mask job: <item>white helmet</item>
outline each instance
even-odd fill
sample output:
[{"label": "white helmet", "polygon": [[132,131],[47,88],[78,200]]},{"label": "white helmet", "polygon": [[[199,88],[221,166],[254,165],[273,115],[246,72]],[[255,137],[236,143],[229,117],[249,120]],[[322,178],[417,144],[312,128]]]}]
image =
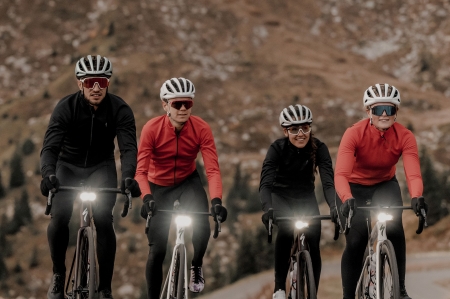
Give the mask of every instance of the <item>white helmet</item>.
[{"label": "white helmet", "polygon": [[[381,103],[385,102],[387,103],[391,103],[399,107],[401,101],[399,92],[394,86],[390,86],[387,84],[376,84],[373,86],[371,86],[365,91],[363,100],[364,106],[366,108],[376,103]],[[376,91],[375,93],[374,88]]]},{"label": "white helmet", "polygon": [[308,123],[312,123],[312,113],[310,109],[308,107],[300,105],[301,104],[296,104],[295,106],[291,105],[287,108],[284,108],[280,114],[279,121],[281,126],[286,127],[293,125],[296,125]]},{"label": "white helmet", "polygon": [[85,57],[83,57],[77,61],[75,68],[75,74],[78,79],[87,76],[102,76],[111,77],[112,73],[112,65],[110,61],[105,57],[98,55],[94,56],[88,55]]},{"label": "white helmet", "polygon": [[195,88],[193,84],[190,80],[181,77],[179,78],[172,78],[164,82],[160,90],[160,96],[161,100],[165,100],[182,97],[188,97],[193,99],[195,95]]}]

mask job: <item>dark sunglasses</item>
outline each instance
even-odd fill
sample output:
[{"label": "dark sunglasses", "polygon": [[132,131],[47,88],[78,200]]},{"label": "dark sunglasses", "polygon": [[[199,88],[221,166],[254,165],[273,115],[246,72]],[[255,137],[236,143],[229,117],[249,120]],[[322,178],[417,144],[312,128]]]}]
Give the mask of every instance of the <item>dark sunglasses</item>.
[{"label": "dark sunglasses", "polygon": [[87,77],[89,78],[80,79],[81,83],[82,82],[84,87],[91,89],[93,89],[96,83],[97,83],[100,89],[103,89],[109,86],[109,79],[104,77]]},{"label": "dark sunglasses", "polygon": [[186,100],[188,101],[171,101],[170,103],[171,107],[172,107],[177,110],[180,110],[183,105],[186,109],[190,109],[193,105],[194,104],[193,101]]},{"label": "dark sunglasses", "polygon": [[380,105],[371,108],[372,114],[377,116],[381,116],[385,110],[387,116],[391,116],[395,115],[397,111],[397,107],[396,106],[384,105]]}]

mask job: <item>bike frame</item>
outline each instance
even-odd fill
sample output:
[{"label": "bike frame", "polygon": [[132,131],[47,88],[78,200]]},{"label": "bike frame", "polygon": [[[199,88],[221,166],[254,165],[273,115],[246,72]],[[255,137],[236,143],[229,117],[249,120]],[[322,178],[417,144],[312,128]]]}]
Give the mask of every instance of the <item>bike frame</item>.
[{"label": "bike frame", "polygon": [[[176,257],[175,257],[178,247],[183,247],[184,255],[186,258],[186,254],[185,239],[184,240],[185,232],[185,228],[190,225],[183,225],[179,223],[176,223],[177,232],[176,237],[176,241],[175,245],[173,249],[172,258],[169,272],[164,283],[163,287],[161,291],[160,299],[162,299],[167,286],[167,293],[166,298],[170,299],[171,297],[170,293],[173,288],[173,283],[170,278],[174,275],[173,271],[174,267],[173,268]],[[184,211],[180,209],[180,204],[177,199],[174,203],[174,210],[157,210],[158,212],[162,212],[171,213],[178,216],[199,215],[206,215],[213,216],[207,212],[198,212]],[[184,283],[185,295],[183,299],[188,299],[188,293],[187,264],[187,260],[188,259],[184,258],[184,265],[180,265],[180,267],[184,267]],[[217,238],[220,231],[221,231],[220,220],[220,215],[215,223],[214,236],[212,237]],[[148,214],[145,231],[146,235],[148,233],[151,219],[153,216],[153,207]]]},{"label": "bike frame", "polygon": [[[276,221],[295,221],[293,222],[301,221],[306,225],[300,228],[296,227],[294,231],[294,242],[291,249],[290,260],[291,265],[297,257],[301,252],[305,251],[309,253],[308,243],[307,242],[305,233],[308,228],[311,221],[318,220],[330,220],[332,215],[313,215],[311,216],[287,217],[276,217]],[[336,223],[335,225],[334,240],[337,240],[339,236],[339,227]],[[269,231],[268,229],[269,236],[268,241],[271,242],[272,228],[272,222],[269,222]],[[291,284],[289,292],[290,293],[292,292],[293,284],[291,280]],[[297,267],[299,267],[300,260],[295,260]],[[299,288],[299,281],[297,280],[296,288]],[[315,286],[314,278],[312,275],[313,283]],[[293,270],[290,265],[289,271]],[[317,292],[317,291],[314,287],[314,291]],[[315,299],[316,294],[314,294]]]},{"label": "bike frame", "polygon": [[[80,252],[81,248],[80,247],[82,235],[89,226],[92,230],[92,234],[95,235],[95,226],[91,219],[93,215],[92,210],[92,203],[94,199],[88,199],[84,200],[80,198],[81,192],[110,193],[121,193],[120,188],[93,188],[82,186],[83,187],[61,186],[58,190],[65,191],[74,191],[78,192],[77,197],[81,199],[81,203],[79,215],[80,217],[80,226],[77,235],[77,241],[74,256],[65,289],[66,294],[69,288],[70,282],[72,275],[72,271],[74,271],[74,278],[72,285],[77,288],[81,284],[77,280],[81,269],[79,269],[80,260],[81,256]],[[127,201],[125,201],[123,210],[121,216],[124,217],[128,214],[128,210],[132,208],[132,197],[130,192],[126,190]],[[50,190],[47,201],[47,206],[45,211],[45,215],[49,215],[52,207],[52,200],[54,193]],[[93,245],[94,250],[95,260],[91,262],[95,270],[96,276],[98,276],[97,269],[97,258],[95,248],[95,239]],[[70,298],[77,298],[77,294],[72,293]],[[73,290],[78,293],[82,290]],[[97,283],[96,278],[94,278],[95,284]]]},{"label": "bike frame", "polygon": [[[380,292],[381,288],[379,287],[381,282],[380,275],[379,271],[376,270],[380,268],[381,245],[387,238],[386,232],[387,226],[387,222],[385,219],[384,221],[378,220],[377,221],[374,226],[377,230],[373,230],[370,223],[370,217],[366,219],[369,235],[368,246],[368,250],[369,254],[366,258],[361,274],[357,284],[357,290],[361,284],[364,276],[364,271],[366,271],[366,267],[364,267],[369,262],[369,271],[375,271],[376,293],[377,298],[381,298],[381,294]],[[376,246],[375,250],[376,254],[376,267],[374,270],[370,265],[370,260],[374,252],[373,246],[375,243],[376,240]]]},{"label": "bike frame", "polygon": [[[176,225],[177,227],[176,243],[174,247],[172,257],[169,274],[166,279],[166,283],[168,280],[167,293],[167,297],[165,298],[169,299],[170,297],[170,291],[173,287],[173,281],[168,278],[173,276],[173,268],[174,270],[173,264],[175,261],[175,255],[177,251],[178,247],[185,244],[184,236],[185,234],[185,230],[186,226],[181,225],[177,223]],[[186,277],[185,278],[184,280],[185,294],[185,299],[188,299],[188,293],[187,291],[188,287],[188,283]],[[184,271],[185,275],[186,276],[187,270],[187,260],[185,257],[184,261]],[[184,251],[185,256],[186,256],[186,247],[182,246]]]},{"label": "bike frame", "polygon": [[[362,271],[359,279],[357,283],[356,291],[356,295],[363,279],[366,269],[366,264],[369,263],[369,271],[375,271],[375,276],[376,294],[377,298],[381,298],[381,287],[380,289],[381,281],[381,273],[376,269],[380,269],[381,258],[381,247],[384,241],[388,240],[386,230],[387,232],[387,222],[392,219],[380,219],[378,218],[372,229],[370,214],[366,219],[369,239],[368,242],[368,251],[369,253],[364,262]],[[374,210],[378,211],[389,210],[402,210],[413,209],[409,206],[369,206],[365,207],[356,207],[356,209],[363,210]],[[426,215],[424,209],[419,216],[419,225],[416,231],[417,235],[421,233],[424,227],[427,227],[426,220]],[[347,234],[350,227],[351,219],[353,215],[353,210],[351,210],[346,223],[345,233]],[[370,264],[370,260],[374,252],[377,254],[375,255],[376,261],[376,266],[374,270]],[[375,251],[373,248],[376,242]]]}]

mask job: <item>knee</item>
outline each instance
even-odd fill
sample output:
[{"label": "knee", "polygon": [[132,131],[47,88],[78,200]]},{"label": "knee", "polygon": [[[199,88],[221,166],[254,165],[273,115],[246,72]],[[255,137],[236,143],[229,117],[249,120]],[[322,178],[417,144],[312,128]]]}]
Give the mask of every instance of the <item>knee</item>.
[{"label": "knee", "polygon": [[364,252],[366,245],[366,240],[362,240],[362,238],[351,238],[353,239],[348,239],[346,240],[346,244],[345,251],[358,254],[360,252]]},{"label": "knee", "polygon": [[166,247],[155,245],[150,245],[149,248],[148,260],[153,263],[158,263],[162,264],[166,254]]},{"label": "knee", "polygon": [[50,225],[53,225],[59,228],[66,227],[68,227],[71,217],[71,215],[64,213],[56,213],[51,215],[51,220]]},{"label": "knee", "polygon": [[114,232],[113,222],[108,219],[103,218],[101,219],[94,219],[96,229],[99,234],[106,234],[111,232],[115,233]]}]

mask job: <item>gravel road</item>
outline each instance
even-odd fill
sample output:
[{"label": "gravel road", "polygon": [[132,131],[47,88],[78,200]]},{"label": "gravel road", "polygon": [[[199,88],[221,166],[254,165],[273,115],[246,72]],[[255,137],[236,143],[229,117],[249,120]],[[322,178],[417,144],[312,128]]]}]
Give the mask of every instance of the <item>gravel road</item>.
[{"label": "gravel road", "polygon": [[[407,266],[406,283],[408,294],[414,299],[430,298],[435,299],[450,299],[450,252],[428,252],[407,256]],[[263,287],[273,283],[273,270],[269,270],[243,279],[233,284],[221,289],[202,296],[196,297],[196,299],[249,299],[260,292]],[[322,276],[319,296],[322,291],[323,294],[330,293],[326,288],[332,285],[335,287],[340,285],[340,261],[335,260],[323,262]]]}]

